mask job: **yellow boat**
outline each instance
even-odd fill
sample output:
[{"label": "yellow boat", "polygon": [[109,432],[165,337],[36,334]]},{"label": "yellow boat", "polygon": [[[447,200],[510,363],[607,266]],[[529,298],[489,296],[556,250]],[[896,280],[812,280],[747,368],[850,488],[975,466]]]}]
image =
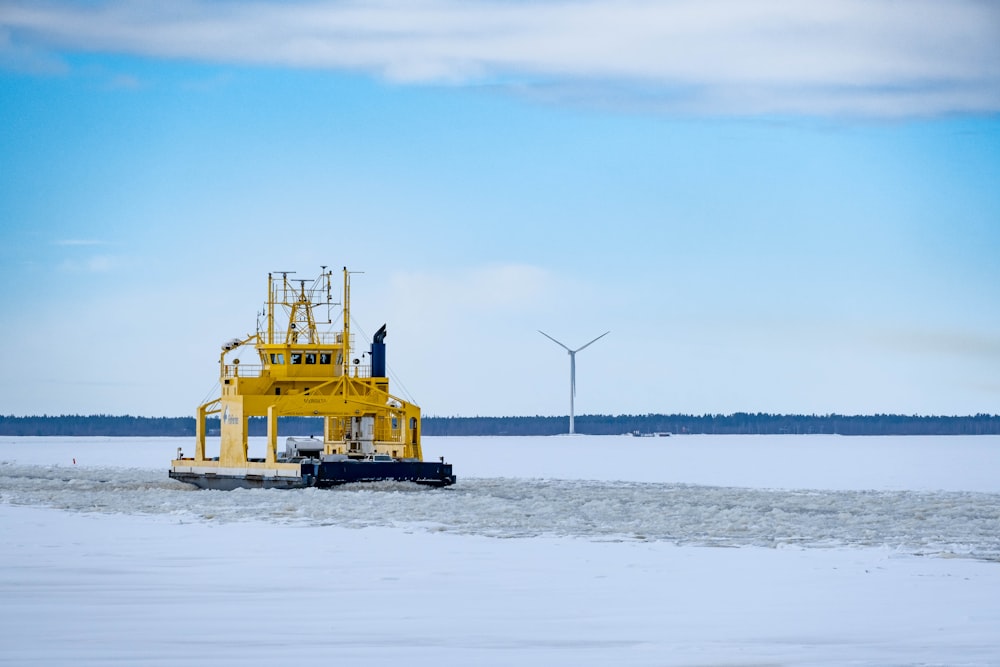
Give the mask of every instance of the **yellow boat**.
[{"label": "yellow boat", "polygon": [[[420,407],[391,394],[386,369],[385,324],[375,333],[364,364],[355,349],[350,328],[350,272],[344,267],[342,304],[333,303],[332,274],[325,266],[317,278],[308,280],[290,278],[291,271],[268,274],[268,298],[255,334],[225,342],[219,357],[221,396],[197,408],[194,457],[184,457],[181,451],[171,463],[169,477],[207,489],[330,487],[347,483],[392,480],[447,487],[457,481],[450,463],[422,461]],[[322,426],[322,438],[286,438],[284,451],[278,452],[279,419],[290,416],[315,417]],[[263,459],[248,457],[248,418],[266,417],[266,445]],[[220,446],[219,456],[206,456],[206,436],[209,415],[218,415]],[[335,305],[344,309],[341,331],[320,332],[315,315],[325,309],[328,325]],[[241,364],[235,353],[252,345],[257,354],[254,364]]]}]

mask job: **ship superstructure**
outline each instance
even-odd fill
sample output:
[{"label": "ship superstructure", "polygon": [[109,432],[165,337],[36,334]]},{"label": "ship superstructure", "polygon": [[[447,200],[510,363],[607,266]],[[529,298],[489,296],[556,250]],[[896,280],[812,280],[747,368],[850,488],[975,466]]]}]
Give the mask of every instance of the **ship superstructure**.
[{"label": "ship superstructure", "polygon": [[[172,462],[170,477],[206,488],[330,486],[357,481],[396,480],[443,486],[455,483],[450,463],[422,461],[420,413],[419,406],[390,394],[386,367],[385,324],[376,332],[368,350],[358,355],[353,343],[350,312],[350,272],[344,267],[341,304],[333,303],[333,273],[324,269],[314,280],[291,278],[292,271],[268,274],[268,297],[254,334],[224,343],[219,359],[220,397],[197,407],[194,457],[179,457]],[[317,417],[322,423],[322,438],[287,438],[283,452],[277,451],[280,419],[289,416]],[[266,418],[266,444],[263,459],[248,456],[248,422],[251,417]],[[322,332],[317,325],[317,313],[329,315],[338,304],[343,309],[341,330]],[[218,457],[206,456],[206,430],[218,414],[220,447]],[[234,354],[252,347],[256,352],[254,363],[242,363]]]}]

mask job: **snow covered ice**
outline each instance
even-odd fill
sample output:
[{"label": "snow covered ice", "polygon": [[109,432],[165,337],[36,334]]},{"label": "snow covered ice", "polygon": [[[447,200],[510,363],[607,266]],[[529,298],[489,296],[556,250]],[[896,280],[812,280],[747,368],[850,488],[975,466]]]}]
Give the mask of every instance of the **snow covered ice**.
[{"label": "snow covered ice", "polygon": [[425,438],[425,456],[455,463],[459,484],[443,490],[392,483],[334,489],[201,491],[166,478],[167,462],[186,439],[10,438],[0,440],[0,518],[5,532],[0,560],[0,664],[173,664],[192,661],[224,664],[282,664],[303,659],[352,664],[741,665],[997,665],[1000,656],[1000,438],[845,438],[826,436],[694,436],[655,438],[577,436],[540,438]]}]

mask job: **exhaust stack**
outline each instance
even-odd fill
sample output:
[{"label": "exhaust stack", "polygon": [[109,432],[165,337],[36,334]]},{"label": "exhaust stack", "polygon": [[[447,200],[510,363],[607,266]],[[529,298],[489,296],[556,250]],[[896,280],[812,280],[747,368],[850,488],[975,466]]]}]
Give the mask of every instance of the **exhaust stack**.
[{"label": "exhaust stack", "polygon": [[383,324],[381,328],[375,333],[371,347],[371,371],[372,377],[386,377],[386,353],[384,340],[387,334],[386,329],[386,324]]}]

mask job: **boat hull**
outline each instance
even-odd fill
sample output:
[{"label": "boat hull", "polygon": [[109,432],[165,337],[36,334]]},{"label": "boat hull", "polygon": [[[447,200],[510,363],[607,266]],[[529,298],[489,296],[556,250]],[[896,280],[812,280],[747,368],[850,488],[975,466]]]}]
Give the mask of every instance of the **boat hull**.
[{"label": "boat hull", "polygon": [[451,464],[431,462],[407,461],[379,462],[346,460],[342,461],[301,464],[301,475],[280,477],[250,474],[222,474],[192,470],[169,470],[169,477],[204,489],[221,490],[264,488],[290,489],[311,487],[330,488],[346,484],[387,481],[406,481],[424,485],[442,487],[454,484],[457,478],[453,473]]},{"label": "boat hull", "polygon": [[222,475],[210,473],[186,472],[170,470],[168,476],[179,481],[194,485],[201,489],[220,490],[227,490],[261,488],[272,488],[287,489],[304,488],[310,486],[309,480],[300,477],[286,478],[277,478],[246,475]]},{"label": "boat hull", "polygon": [[[379,462],[347,460],[312,464],[316,472],[311,473],[316,487],[325,488],[351,483],[386,481],[407,481],[430,486],[448,486],[456,483],[456,477],[453,473],[451,464],[433,462],[407,461]],[[305,469],[307,464],[303,464],[304,477],[307,473]]]}]

